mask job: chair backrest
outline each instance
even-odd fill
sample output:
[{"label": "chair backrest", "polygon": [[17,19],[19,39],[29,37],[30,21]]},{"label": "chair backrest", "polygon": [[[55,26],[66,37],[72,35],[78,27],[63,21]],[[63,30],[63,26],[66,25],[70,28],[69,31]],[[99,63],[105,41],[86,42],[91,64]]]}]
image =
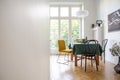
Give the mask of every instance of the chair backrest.
[{"label": "chair backrest", "polygon": [[61,51],[66,49],[65,41],[63,40],[58,40],[58,50]]},{"label": "chair backrest", "polygon": [[87,40],[87,45],[86,43],[87,47],[86,45],[87,50],[86,48],[86,54],[89,55],[95,55],[99,46],[98,43],[98,41],[96,40]]},{"label": "chair backrest", "polygon": [[105,51],[106,46],[108,41],[108,39],[104,39],[102,42],[102,49]]}]

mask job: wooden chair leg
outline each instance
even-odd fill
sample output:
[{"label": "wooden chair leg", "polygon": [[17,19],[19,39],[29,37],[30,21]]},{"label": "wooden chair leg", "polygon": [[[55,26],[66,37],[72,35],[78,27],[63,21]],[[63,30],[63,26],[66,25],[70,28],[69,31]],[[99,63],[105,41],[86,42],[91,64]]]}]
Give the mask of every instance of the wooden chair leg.
[{"label": "wooden chair leg", "polygon": [[81,55],[81,68],[82,66],[82,59],[83,57]]},{"label": "wooden chair leg", "polygon": [[73,61],[73,53],[70,54],[71,58],[71,61]]},{"label": "wooden chair leg", "polygon": [[99,64],[99,55],[94,56],[97,58],[95,58],[96,60],[98,66]]},{"label": "wooden chair leg", "polygon": [[77,56],[76,54],[74,60],[75,58],[75,66],[77,66]]},{"label": "wooden chair leg", "polygon": [[104,52],[104,64],[105,62],[105,50]]},{"label": "wooden chair leg", "polygon": [[101,62],[102,60],[102,56],[104,55],[101,55]]},{"label": "wooden chair leg", "polygon": [[98,66],[96,57],[94,57],[96,62],[96,68],[98,72]]},{"label": "wooden chair leg", "polygon": [[92,61],[92,55],[91,58],[91,66],[93,66]]},{"label": "wooden chair leg", "polygon": [[85,71],[86,73],[86,68],[87,58],[85,55]]}]

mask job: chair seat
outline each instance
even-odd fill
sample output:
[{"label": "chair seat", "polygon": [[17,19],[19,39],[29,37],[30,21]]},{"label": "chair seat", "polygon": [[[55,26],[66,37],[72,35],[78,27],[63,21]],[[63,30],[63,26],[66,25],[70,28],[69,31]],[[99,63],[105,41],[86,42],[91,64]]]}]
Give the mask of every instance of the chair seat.
[{"label": "chair seat", "polygon": [[66,50],[62,50],[59,52],[64,52],[71,53],[72,51],[72,49],[64,49]]}]

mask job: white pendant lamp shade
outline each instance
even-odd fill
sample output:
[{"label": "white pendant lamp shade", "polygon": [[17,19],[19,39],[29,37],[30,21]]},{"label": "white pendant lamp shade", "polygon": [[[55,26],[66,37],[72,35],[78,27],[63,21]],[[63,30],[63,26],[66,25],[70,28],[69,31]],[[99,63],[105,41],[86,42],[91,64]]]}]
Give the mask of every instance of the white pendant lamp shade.
[{"label": "white pendant lamp shade", "polygon": [[79,17],[87,17],[89,14],[90,13],[86,10],[81,10],[79,11],[75,14]]}]

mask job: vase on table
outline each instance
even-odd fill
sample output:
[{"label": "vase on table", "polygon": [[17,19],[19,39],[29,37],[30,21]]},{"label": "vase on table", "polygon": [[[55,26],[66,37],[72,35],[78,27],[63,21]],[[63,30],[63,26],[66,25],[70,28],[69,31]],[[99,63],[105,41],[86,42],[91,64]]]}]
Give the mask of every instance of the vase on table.
[{"label": "vase on table", "polygon": [[119,59],[118,63],[114,68],[114,70],[117,72],[115,73],[119,73],[120,75],[120,55],[119,57],[118,61]]}]

